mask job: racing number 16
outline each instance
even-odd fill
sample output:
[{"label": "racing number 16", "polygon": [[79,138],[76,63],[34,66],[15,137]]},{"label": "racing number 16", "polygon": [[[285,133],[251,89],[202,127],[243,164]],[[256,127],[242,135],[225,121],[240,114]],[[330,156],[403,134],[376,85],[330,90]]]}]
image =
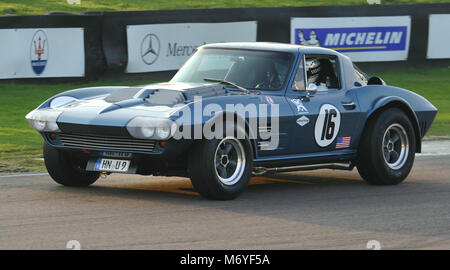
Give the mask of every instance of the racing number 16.
[{"label": "racing number 16", "polygon": [[334,119],[337,115],[337,113],[335,109],[329,109],[331,110],[325,109],[325,117],[322,131],[321,140],[325,140],[324,139],[328,140],[332,139],[334,134],[335,124],[332,120],[333,117]]}]

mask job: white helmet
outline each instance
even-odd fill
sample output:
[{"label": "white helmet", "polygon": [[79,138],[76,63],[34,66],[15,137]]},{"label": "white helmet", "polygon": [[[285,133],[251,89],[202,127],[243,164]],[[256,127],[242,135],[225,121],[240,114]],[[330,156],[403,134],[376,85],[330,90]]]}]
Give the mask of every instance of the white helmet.
[{"label": "white helmet", "polygon": [[320,66],[320,61],[317,59],[310,59],[312,60],[307,60],[305,64],[306,68],[306,71],[308,80],[308,84],[313,83],[315,83],[319,75],[321,67]]}]

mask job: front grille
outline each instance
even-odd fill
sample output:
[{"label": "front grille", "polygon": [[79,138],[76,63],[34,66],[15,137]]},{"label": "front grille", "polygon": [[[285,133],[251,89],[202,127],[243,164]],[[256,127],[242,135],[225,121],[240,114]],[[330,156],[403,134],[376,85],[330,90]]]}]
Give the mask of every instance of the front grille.
[{"label": "front grille", "polygon": [[129,138],[119,137],[112,137],[89,135],[74,134],[70,134],[61,133],[59,136],[61,141],[64,146],[77,148],[101,150],[116,151],[144,152],[151,152],[154,150],[156,142],[155,140],[149,140]]}]

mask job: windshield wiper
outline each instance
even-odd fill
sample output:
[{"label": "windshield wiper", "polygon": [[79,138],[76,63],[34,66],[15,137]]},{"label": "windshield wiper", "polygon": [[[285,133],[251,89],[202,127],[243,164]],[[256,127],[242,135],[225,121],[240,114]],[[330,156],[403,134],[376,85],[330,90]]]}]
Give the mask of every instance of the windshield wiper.
[{"label": "windshield wiper", "polygon": [[241,90],[247,94],[251,93],[247,89],[236,84],[232,82],[227,81],[227,80],[211,78],[203,78],[203,80],[213,82],[218,82],[224,84],[230,85],[236,88]]}]

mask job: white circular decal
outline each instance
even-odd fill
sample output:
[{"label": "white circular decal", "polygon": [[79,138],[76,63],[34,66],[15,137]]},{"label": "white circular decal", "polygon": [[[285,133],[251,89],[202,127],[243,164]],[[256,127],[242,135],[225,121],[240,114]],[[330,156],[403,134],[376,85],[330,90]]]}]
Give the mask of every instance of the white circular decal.
[{"label": "white circular decal", "polygon": [[324,147],[329,146],[333,142],[337,135],[339,131],[341,120],[341,116],[339,110],[334,106],[330,104],[325,104],[321,106],[318,117],[316,121],[314,133],[315,138],[316,142],[320,147]]}]

